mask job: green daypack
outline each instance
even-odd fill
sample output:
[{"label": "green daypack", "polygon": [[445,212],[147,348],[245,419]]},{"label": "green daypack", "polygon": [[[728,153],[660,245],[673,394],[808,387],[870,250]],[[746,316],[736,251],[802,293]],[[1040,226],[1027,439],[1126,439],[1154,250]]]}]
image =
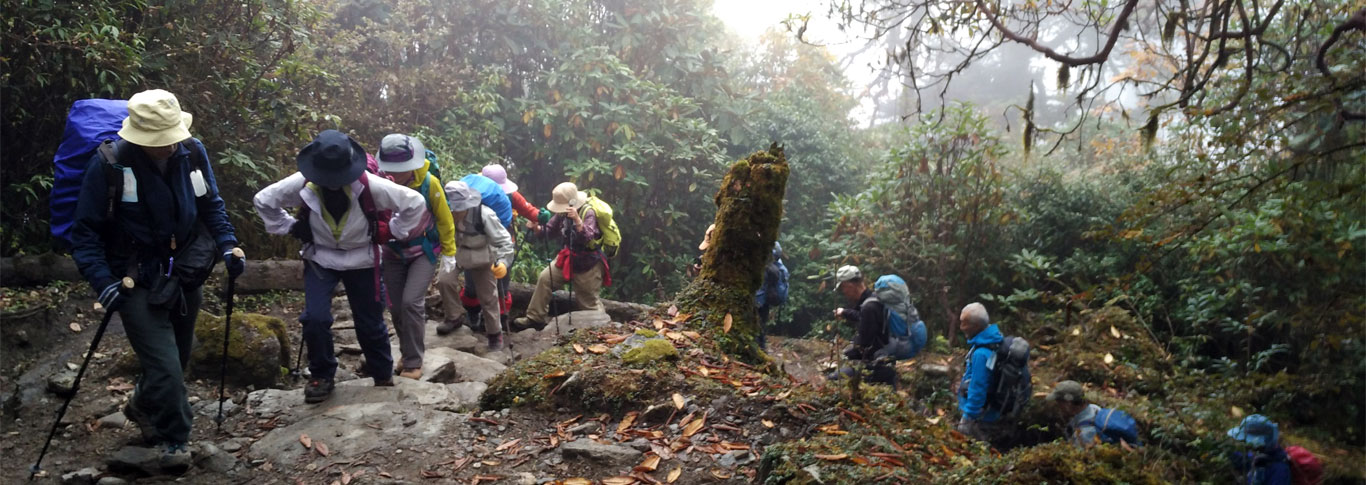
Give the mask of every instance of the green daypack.
[{"label": "green daypack", "polygon": [[586,214],[585,208],[591,208],[595,212],[598,226],[602,234],[600,238],[590,242],[588,246],[592,249],[602,249],[605,255],[609,257],[615,257],[621,244],[621,233],[613,217],[613,210],[606,202],[596,197],[590,196],[580,211],[580,217]]}]

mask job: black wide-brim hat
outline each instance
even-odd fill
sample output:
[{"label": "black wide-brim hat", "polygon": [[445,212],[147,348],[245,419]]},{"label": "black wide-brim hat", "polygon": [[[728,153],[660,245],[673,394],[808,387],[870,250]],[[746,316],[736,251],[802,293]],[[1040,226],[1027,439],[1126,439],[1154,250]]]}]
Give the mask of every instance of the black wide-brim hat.
[{"label": "black wide-brim hat", "polygon": [[346,135],[336,130],[325,130],[317,135],[315,139],[301,150],[296,159],[298,168],[308,181],[327,187],[334,188],[348,185],[358,179],[366,168],[366,152],[359,144]]}]

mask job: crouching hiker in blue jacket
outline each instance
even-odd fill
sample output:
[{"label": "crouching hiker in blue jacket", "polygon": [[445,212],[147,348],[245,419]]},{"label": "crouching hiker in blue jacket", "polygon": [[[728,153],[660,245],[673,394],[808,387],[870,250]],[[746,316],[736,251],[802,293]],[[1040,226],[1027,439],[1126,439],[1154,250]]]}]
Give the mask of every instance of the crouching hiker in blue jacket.
[{"label": "crouching hiker in blue jacket", "polygon": [[[161,89],[136,93],[128,102],[129,113],[117,135],[123,139],[97,152],[86,168],[71,231],[73,258],[85,279],[92,285],[106,311],[117,311],[142,369],[133,394],[124,411],[127,418],[139,425],[144,441],[160,448],[160,466],[164,472],[179,474],[188,470],[192,460],[187,448],[192,420],[183,374],[189,360],[196,319],[202,299],[202,285],[220,255],[224,259],[231,278],[243,273],[245,261],[231,254],[237,243],[203,145],[189,134],[192,115],[182,112],[175,95]],[[125,276],[135,279],[134,289],[124,289],[119,281]]]}]

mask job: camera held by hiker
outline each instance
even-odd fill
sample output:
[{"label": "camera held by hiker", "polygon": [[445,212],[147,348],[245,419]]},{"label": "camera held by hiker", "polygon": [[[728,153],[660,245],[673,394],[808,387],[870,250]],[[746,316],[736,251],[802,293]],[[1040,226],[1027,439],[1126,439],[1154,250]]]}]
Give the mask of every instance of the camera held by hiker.
[{"label": "camera held by hiker", "polygon": [[562,248],[549,266],[540,273],[535,290],[524,316],[514,320],[512,327],[515,332],[529,328],[543,329],[549,320],[549,306],[552,291],[569,282],[577,309],[603,311],[603,306],[598,294],[602,286],[611,286],[611,276],[607,261],[608,253],[614,253],[620,242],[620,235],[610,218],[610,209],[603,202],[580,191],[575,184],[567,182],[559,185],[552,191],[552,200],[546,207],[555,214],[536,235],[543,237],[558,237],[562,242]]}]

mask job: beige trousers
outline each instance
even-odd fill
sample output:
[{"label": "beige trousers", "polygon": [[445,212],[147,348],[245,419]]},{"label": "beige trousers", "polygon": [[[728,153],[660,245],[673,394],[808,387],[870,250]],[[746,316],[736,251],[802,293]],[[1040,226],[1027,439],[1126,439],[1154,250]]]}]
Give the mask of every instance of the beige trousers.
[{"label": "beige trousers", "polygon": [[[553,291],[561,287],[566,282],[560,267],[550,265],[540,273],[534,293],[527,309],[526,317],[534,322],[543,323],[548,321],[549,304]],[[572,288],[577,310],[595,310],[602,311],[603,307],[598,295],[603,283],[603,265],[601,261],[589,270],[572,274]]]}]

